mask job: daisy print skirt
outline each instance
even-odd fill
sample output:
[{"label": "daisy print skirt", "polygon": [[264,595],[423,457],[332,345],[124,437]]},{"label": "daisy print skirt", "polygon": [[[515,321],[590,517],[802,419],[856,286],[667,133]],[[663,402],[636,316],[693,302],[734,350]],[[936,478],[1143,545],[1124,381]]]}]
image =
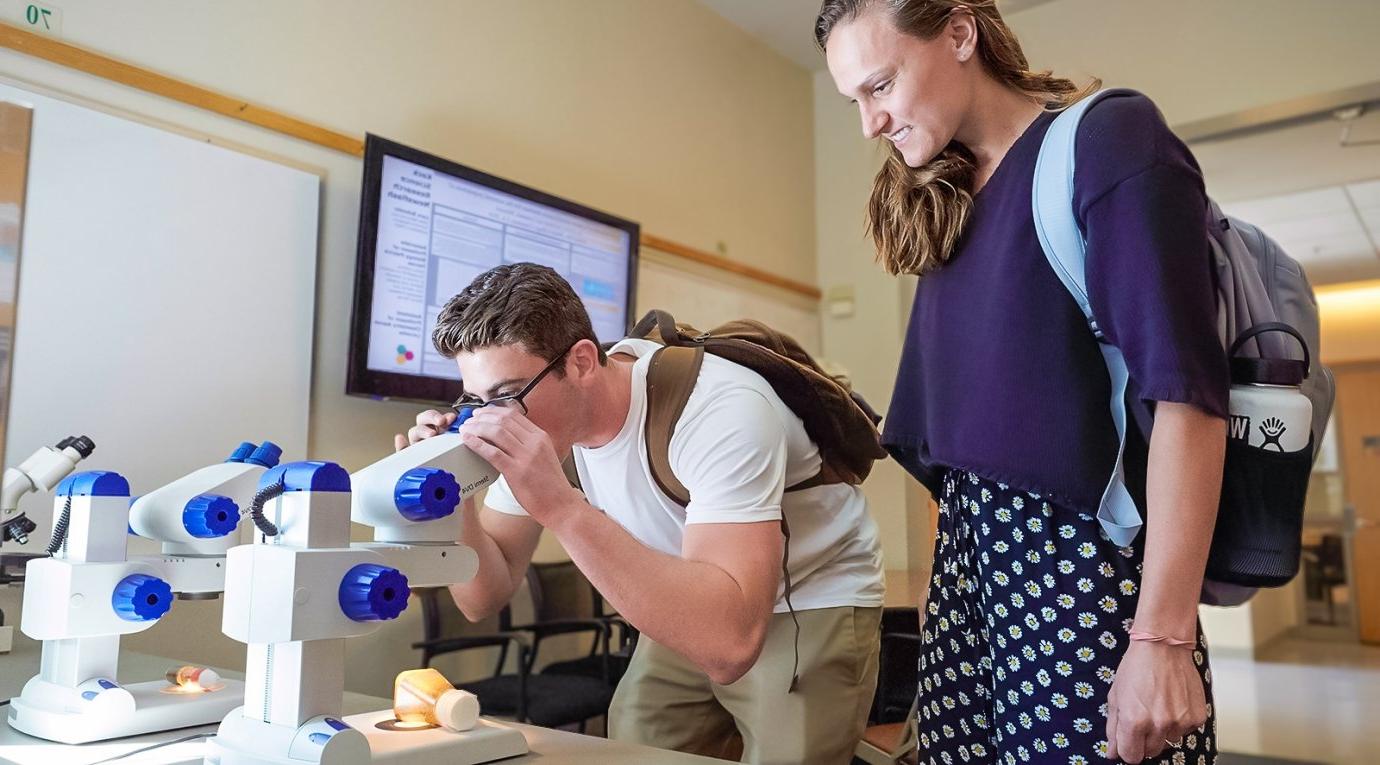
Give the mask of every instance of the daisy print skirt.
[{"label": "daisy print skirt", "polygon": [[[1138,546],[1119,548],[1108,539],[1092,516],[1063,509],[1035,496],[960,470],[950,470],[943,479],[938,533],[922,638],[918,713],[920,762],[946,765],[1002,763],[1085,765],[1106,762],[1106,697],[1129,641],[1129,628],[1139,597],[1142,551]],[[1200,627],[1193,656],[1205,686],[1208,714],[1206,724],[1148,763],[1211,765],[1215,762],[1215,720],[1206,647]]]}]

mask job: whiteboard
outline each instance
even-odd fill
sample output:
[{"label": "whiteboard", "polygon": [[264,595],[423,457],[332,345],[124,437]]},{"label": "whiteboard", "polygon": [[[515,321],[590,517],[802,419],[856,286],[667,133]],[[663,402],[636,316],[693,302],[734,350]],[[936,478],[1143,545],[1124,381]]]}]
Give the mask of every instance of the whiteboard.
[{"label": "whiteboard", "polygon": [[[117,470],[139,495],[203,465],[222,460],[240,440],[272,440],[284,448],[284,459],[303,459],[307,447],[320,178],[314,174],[81,105],[0,83],[0,98],[33,107],[32,137],[20,263],[17,321],[6,459],[15,465],[40,446],[77,433],[91,436],[97,449],[79,468]],[[51,496],[30,496],[22,506],[40,526],[30,549],[46,540]]]}]

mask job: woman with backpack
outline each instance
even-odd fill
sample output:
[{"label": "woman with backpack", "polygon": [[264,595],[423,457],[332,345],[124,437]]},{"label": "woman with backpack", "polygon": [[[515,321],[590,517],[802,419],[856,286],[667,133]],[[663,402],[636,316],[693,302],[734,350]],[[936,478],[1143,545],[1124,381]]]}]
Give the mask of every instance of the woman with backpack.
[{"label": "woman with backpack", "polygon": [[866,136],[891,142],[868,204],[868,225],[888,272],[920,277],[884,439],[890,453],[933,492],[941,511],[920,661],[920,753],[922,763],[1092,763],[1106,758],[1128,762],[1213,763],[1217,754],[1210,679],[1197,605],[1218,504],[1226,433],[1228,365],[1217,335],[1204,187],[1196,162],[1145,96],[1110,94],[1091,105],[1078,127],[1071,203],[1086,242],[1088,295],[1103,339],[1122,351],[1129,371],[1131,399],[1155,425],[1149,442],[1127,427],[1125,482],[1145,518],[1142,530],[1098,521],[1120,442],[1108,407],[1113,392],[1097,336],[1042,252],[1032,212],[1032,180],[1043,137],[1059,111],[1088,94],[1068,80],[1031,70],[992,0],[824,0],[815,32],[838,90],[859,108]]}]

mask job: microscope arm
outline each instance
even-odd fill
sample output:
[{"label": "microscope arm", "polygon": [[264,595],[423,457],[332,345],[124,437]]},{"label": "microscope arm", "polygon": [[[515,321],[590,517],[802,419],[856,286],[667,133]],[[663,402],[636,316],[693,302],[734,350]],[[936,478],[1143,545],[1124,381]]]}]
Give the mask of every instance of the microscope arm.
[{"label": "microscope arm", "polygon": [[441,545],[413,545],[386,543],[354,543],[351,548],[366,550],[376,553],[382,557],[385,565],[399,570],[407,577],[409,588],[438,587],[467,582],[476,575],[478,567],[478,557],[474,550],[466,546],[457,544]]},{"label": "microscope arm", "polygon": [[27,543],[29,533],[36,528],[35,524],[17,510],[21,497],[30,492],[49,491],[74,470],[77,463],[91,454],[96,446],[86,435],[65,438],[55,447],[41,447],[32,455],[18,466],[5,470],[0,490],[0,525],[4,529],[0,541],[12,539],[22,544]]}]

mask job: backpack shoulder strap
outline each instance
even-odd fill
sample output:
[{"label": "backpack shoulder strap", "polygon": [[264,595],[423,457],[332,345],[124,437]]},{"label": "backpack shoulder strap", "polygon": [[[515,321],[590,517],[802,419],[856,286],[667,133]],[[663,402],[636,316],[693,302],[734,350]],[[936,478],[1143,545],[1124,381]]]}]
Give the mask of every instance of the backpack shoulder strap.
[{"label": "backpack shoulder strap", "polygon": [[1054,119],[1045,135],[1037,158],[1032,191],[1032,210],[1036,230],[1041,246],[1055,273],[1081,309],[1095,335],[1101,341],[1102,335],[1093,316],[1085,280],[1085,243],[1073,209],[1075,150],[1078,127],[1086,111],[1104,96],[1127,91],[1105,88],[1066,108]]},{"label": "backpack shoulder strap", "polygon": [[1032,187],[1032,214],[1040,245],[1055,274],[1078,305],[1099,345],[1110,377],[1112,393],[1110,408],[1119,443],[1115,467],[1102,496],[1097,512],[1099,522],[1113,542],[1124,547],[1133,541],[1143,524],[1140,513],[1125,485],[1124,458],[1128,418],[1125,400],[1129,378],[1125,360],[1119,349],[1107,342],[1093,315],[1086,284],[1086,242],[1077,222],[1073,204],[1076,138],[1081,119],[1090,107],[1105,96],[1129,91],[1108,88],[1091,95],[1067,108],[1054,119],[1044,137],[1037,160]]},{"label": "backpack shoulder strap", "polygon": [[675,475],[670,466],[670,443],[677,424],[696,384],[703,361],[704,351],[702,346],[687,347],[666,346],[654,351],[647,374],[647,414],[645,422],[645,438],[648,458],[653,480],[661,491],[682,507],[687,506],[690,500],[689,491]]},{"label": "backpack shoulder strap", "polygon": [[[704,332],[684,345],[672,344],[685,341],[673,319],[666,312],[656,311],[647,315],[634,329],[633,336],[644,337],[658,333],[666,345],[653,353],[647,375],[647,412],[645,431],[648,461],[653,480],[662,492],[682,507],[688,507],[690,500],[690,492],[675,475],[670,464],[670,442],[677,424],[698,380],[705,353],[704,341],[709,335]],[[784,598],[795,627],[793,674],[788,692],[796,692],[799,681],[799,641],[801,628],[792,601],[793,584],[789,566],[791,531],[783,510],[780,525],[785,540],[781,566],[784,585]],[[827,483],[829,475],[822,469],[819,474],[794,487],[787,487],[788,492]]]}]

